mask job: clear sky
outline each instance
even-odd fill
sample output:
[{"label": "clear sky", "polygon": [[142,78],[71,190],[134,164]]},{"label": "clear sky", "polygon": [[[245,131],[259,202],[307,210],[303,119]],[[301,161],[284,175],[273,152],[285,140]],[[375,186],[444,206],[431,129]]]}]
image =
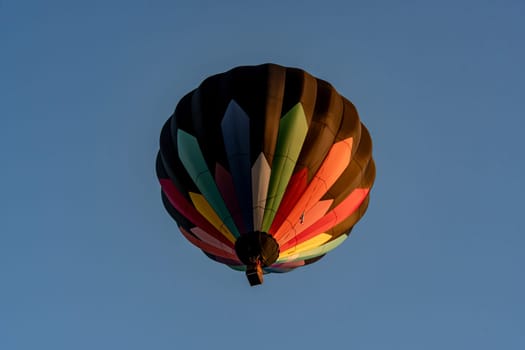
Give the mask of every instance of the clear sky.
[{"label": "clear sky", "polygon": [[[439,349],[525,349],[525,229],[524,218],[525,44],[525,1],[512,1],[208,1],[132,1],[0,0],[0,350],[186,349]],[[377,177],[368,212],[345,243],[317,263],[287,274],[266,276],[264,286],[250,288],[243,274],[211,261],[182,237],[162,206],[154,166],[160,129],[184,93],[196,87],[207,76],[236,66],[269,62],[300,67],[329,82],[355,103],[373,138]]]}]

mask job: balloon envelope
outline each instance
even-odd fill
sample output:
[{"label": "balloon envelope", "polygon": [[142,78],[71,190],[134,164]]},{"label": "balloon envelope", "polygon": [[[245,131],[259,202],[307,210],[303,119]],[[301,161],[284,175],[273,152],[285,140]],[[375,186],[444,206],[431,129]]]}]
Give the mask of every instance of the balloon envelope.
[{"label": "balloon envelope", "polygon": [[345,240],[353,227],[366,211],[375,174],[370,135],[360,120],[353,104],[341,95],[327,82],[312,76],[303,70],[270,64],[255,66],[242,66],[208,78],[180,100],[173,115],[166,122],[161,132],[156,168],[161,187],[164,206],[176,222],[184,236],[210,258],[237,270],[246,271],[252,285],[262,283],[262,273],[286,272],[318,260]]}]

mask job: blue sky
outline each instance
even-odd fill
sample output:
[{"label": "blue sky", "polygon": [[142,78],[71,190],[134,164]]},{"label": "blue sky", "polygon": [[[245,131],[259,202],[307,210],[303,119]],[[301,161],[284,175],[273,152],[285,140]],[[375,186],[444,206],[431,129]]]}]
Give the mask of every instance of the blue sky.
[{"label": "blue sky", "polygon": [[[525,45],[525,2],[515,1],[282,1],[271,4],[260,1],[0,1],[0,164],[0,349],[251,349],[283,348],[306,349],[525,349],[525,248],[523,207],[525,169],[522,134],[525,129]],[[330,82],[356,105],[373,138],[378,173],[368,213],[344,244],[316,264],[287,274],[267,276],[262,287],[250,288],[243,275],[213,262],[186,242],[162,207],[154,166],[160,128],[184,93],[196,87],[204,77],[236,66],[268,62],[300,67]]]}]

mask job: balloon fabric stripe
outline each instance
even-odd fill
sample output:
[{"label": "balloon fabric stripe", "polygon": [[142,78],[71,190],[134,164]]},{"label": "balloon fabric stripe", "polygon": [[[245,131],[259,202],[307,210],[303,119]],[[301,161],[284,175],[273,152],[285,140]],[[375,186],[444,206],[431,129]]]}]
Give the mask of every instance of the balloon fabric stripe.
[{"label": "balloon fabric stripe", "polygon": [[352,138],[339,142],[333,145],[318,171],[300,198],[297,202],[282,226],[274,235],[277,240],[287,241],[292,231],[297,225],[306,226],[301,223],[301,217],[305,217],[307,212],[320,200],[339,177],[350,163],[352,146]]},{"label": "balloon fabric stripe", "polygon": [[368,194],[369,189],[358,188],[351,192],[352,193],[335,208],[320,219],[314,224],[299,234],[291,238],[285,242],[280,242],[280,249],[285,250],[290,248],[291,246],[299,244],[313,237],[321,232],[323,232],[336,225],[354,213],[359,207]]},{"label": "balloon fabric stripe", "polygon": [[263,221],[262,230],[267,232],[270,227],[286,189],[301,150],[301,148],[307,133],[308,127],[302,106],[299,102],[281,119],[280,124],[276,149],[272,167],[272,171]]},{"label": "balloon fabric stripe", "polygon": [[344,234],[335,239],[324,244],[318,247],[313,248],[306,250],[278,259],[276,263],[288,262],[293,261],[302,260],[306,260],[323,255],[334,249],[345,241],[348,237],[348,235]]},{"label": "balloon fabric stripe", "polygon": [[223,198],[228,209],[232,216],[236,226],[240,232],[247,232],[246,226],[244,224],[241,208],[237,199],[234,186],[232,177],[228,171],[220,164],[216,162],[215,173],[215,179],[218,188]]},{"label": "balloon fabric stripe", "polygon": [[227,253],[231,254],[235,254],[234,248],[223,243],[216,239],[205,231],[203,230],[199,227],[195,227],[190,229],[191,233],[198,238],[203,241]]},{"label": "balloon fabric stripe", "polygon": [[217,248],[212,245],[198,239],[186,231],[183,227],[179,227],[179,228],[183,234],[191,243],[204,251],[217,256],[229,259],[234,261],[238,261],[238,257],[234,254],[231,254]]},{"label": "balloon fabric stripe", "polygon": [[160,183],[163,191],[167,197],[172,206],[194,224],[202,229],[223,243],[233,247],[234,238],[229,239],[222,233],[218,230],[206,219],[199,213],[195,207],[186,200],[169,179],[160,179]]},{"label": "balloon fabric stripe", "polygon": [[199,213],[228,239],[232,242],[235,242],[236,238],[228,229],[228,228],[206,200],[204,196],[198,193],[190,192],[189,194],[192,202]]},{"label": "balloon fabric stripe", "polygon": [[290,181],[275,217],[271,227],[268,232],[274,235],[278,228],[282,225],[284,221],[288,216],[296,204],[298,200],[307,188],[307,168],[303,168],[298,171],[291,177]]},{"label": "balloon fabric stripe", "polygon": [[177,135],[177,143],[179,152],[179,156],[184,166],[203,195],[217,214],[219,218],[223,221],[230,231],[235,237],[239,237],[239,232],[234,223],[233,219],[224,202],[209,170],[202,154],[196,138],[179,128]]},{"label": "balloon fabric stripe", "polygon": [[252,180],[252,200],[254,231],[262,231],[262,226],[267,196],[271,173],[271,169],[263,153],[260,153],[255,163],[252,168],[251,174]]},{"label": "balloon fabric stripe", "polygon": [[234,100],[231,100],[228,106],[221,124],[223,138],[225,146],[230,172],[232,175],[236,193],[241,207],[245,231],[252,231],[253,229],[251,188],[252,189],[251,179],[250,158],[250,134],[245,131],[250,129],[249,118],[245,112]]}]

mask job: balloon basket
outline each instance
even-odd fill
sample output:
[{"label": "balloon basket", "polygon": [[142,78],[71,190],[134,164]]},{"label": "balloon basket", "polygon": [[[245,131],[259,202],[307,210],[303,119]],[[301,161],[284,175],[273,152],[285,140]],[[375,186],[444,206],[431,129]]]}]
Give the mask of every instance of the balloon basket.
[{"label": "balloon basket", "polygon": [[263,272],[261,264],[259,263],[260,264],[249,265],[247,266],[246,273],[247,278],[250,284],[250,286],[254,286],[259,285],[263,283]]}]

